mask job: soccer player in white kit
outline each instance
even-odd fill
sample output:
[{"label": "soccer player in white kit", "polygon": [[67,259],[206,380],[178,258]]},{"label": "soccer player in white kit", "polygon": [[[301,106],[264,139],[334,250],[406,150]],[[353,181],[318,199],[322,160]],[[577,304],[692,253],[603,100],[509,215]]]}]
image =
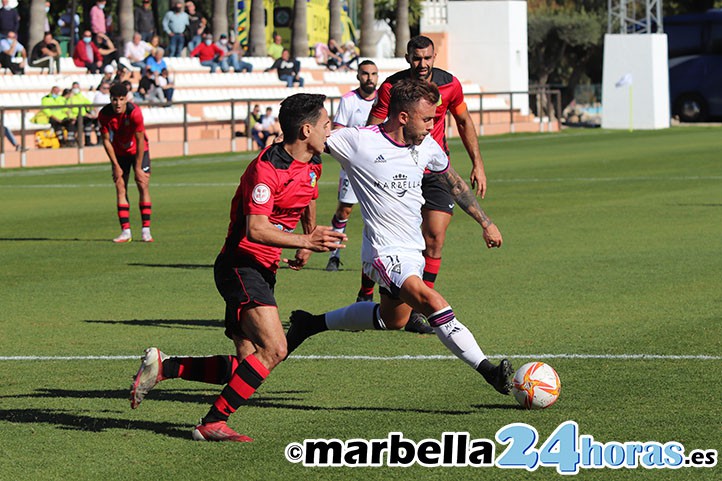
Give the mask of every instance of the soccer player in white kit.
[{"label": "soccer player in white kit", "polygon": [[327,151],[344,166],[359,202],[364,222],[362,258],[364,272],[380,285],[381,303],[360,302],[320,315],[313,315],[304,311],[293,311],[287,336],[288,354],[309,337],[326,330],[402,329],[407,322],[412,308],[425,315],[438,338],[452,353],[475,369],[500,393],[508,394],[511,388],[510,376],[513,372],[511,363],[505,358],[496,366],[487,359],[471,332],[458,320],[448,302],[437,292],[422,281],[424,259],[422,253],[424,242],[421,230],[421,208],[424,202],[421,187],[424,169],[435,172],[448,183],[463,210],[481,220],[485,243],[489,248],[502,246],[502,237],[498,229],[480,207],[474,194],[452,169],[444,151],[429,134],[432,128],[439,95],[438,87],[431,83],[411,79],[400,81],[392,87],[388,119],[383,125],[336,130],[327,140]]}]

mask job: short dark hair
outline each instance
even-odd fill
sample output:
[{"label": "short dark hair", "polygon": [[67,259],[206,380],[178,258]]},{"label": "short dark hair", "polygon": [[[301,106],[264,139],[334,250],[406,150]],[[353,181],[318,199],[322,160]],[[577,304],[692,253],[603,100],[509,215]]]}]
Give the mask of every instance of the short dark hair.
[{"label": "short dark hair", "polygon": [[125,97],[128,93],[128,89],[124,83],[117,82],[111,85],[110,90],[110,96],[117,98]]},{"label": "short dark hair", "polygon": [[389,118],[402,112],[410,112],[417,102],[423,99],[435,105],[438,103],[440,96],[438,88],[435,84],[419,80],[411,79],[404,79],[395,83],[391,89],[390,94],[389,107]]},{"label": "short dark hair", "polygon": [[430,46],[434,49],[434,45],[433,41],[429,38],[422,35],[417,35],[419,36],[412,37],[407,44],[407,53],[410,54],[415,50],[420,49],[424,49]]},{"label": "short dark hair", "polygon": [[368,65],[376,66],[376,64],[371,60],[367,59],[358,64],[358,68],[360,69],[360,67]]},{"label": "short dark hair", "polygon": [[281,102],[281,106],[279,114],[279,119],[285,142],[290,143],[298,140],[301,126],[307,123],[315,124],[318,120],[324,107],[326,96],[321,94],[314,94],[300,93],[288,97]]}]

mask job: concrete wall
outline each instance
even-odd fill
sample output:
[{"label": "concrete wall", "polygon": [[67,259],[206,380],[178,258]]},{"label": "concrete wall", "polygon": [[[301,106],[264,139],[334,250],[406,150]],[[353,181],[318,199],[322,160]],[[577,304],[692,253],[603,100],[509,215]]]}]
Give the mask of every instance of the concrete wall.
[{"label": "concrete wall", "polygon": [[[658,129],[670,127],[669,86],[667,50],[667,38],[666,34],[636,35],[606,34],[604,42],[604,57],[602,95],[603,114],[602,119],[602,127],[612,129]],[[631,84],[616,86],[626,75]]]}]

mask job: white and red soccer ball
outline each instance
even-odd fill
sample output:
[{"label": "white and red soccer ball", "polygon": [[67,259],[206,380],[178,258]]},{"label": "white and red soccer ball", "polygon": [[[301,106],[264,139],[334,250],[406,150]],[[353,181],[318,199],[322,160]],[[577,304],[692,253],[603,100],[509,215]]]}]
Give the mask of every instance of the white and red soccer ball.
[{"label": "white and red soccer ball", "polygon": [[530,362],[520,367],[516,372],[513,379],[512,393],[521,406],[527,409],[541,409],[549,407],[556,402],[560,394],[561,389],[561,385],[559,377],[555,370],[549,365],[542,362]]}]

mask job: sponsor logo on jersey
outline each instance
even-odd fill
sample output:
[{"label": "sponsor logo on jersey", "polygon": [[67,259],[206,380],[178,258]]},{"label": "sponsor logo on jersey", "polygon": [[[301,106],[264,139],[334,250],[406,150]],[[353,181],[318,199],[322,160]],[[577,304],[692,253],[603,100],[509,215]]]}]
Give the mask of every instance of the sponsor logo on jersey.
[{"label": "sponsor logo on jersey", "polygon": [[310,172],[309,177],[310,175],[310,183],[311,187],[315,187],[317,183],[317,176],[315,172]]}]

